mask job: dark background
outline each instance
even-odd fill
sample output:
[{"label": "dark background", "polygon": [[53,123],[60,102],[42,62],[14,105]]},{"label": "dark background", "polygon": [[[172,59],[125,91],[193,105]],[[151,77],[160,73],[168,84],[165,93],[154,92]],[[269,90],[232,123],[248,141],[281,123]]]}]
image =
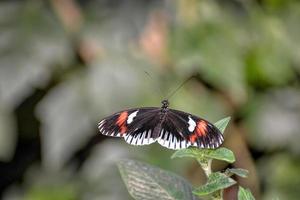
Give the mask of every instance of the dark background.
[{"label": "dark background", "polygon": [[[300,183],[300,122],[300,2],[295,0],[210,0],[144,1],[99,0],[95,1],[53,0],[45,1],[27,0],[23,1],[0,1],[0,198],[34,200],[65,199],[131,199],[119,175],[115,162],[123,158],[134,158],[175,172],[185,177],[195,186],[204,182],[203,173],[195,161],[188,159],[169,159],[173,152],[156,144],[142,147],[129,146],[121,139],[111,139],[97,133],[97,123],[101,118],[121,109],[145,106],[160,106],[160,101],[188,78],[194,77],[170,99],[171,107],[189,112],[214,122],[230,115],[232,119],[225,135],[225,146],[234,151],[237,161],[232,165],[250,170],[249,179],[237,179],[241,185],[250,189],[258,199],[298,199]],[[213,167],[217,170],[225,168],[227,164],[215,162]]]}]

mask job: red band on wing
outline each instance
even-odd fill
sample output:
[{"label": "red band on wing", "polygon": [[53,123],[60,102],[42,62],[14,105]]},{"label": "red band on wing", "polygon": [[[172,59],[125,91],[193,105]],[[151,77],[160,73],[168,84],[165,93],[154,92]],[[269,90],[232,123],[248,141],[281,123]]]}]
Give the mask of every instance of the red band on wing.
[{"label": "red band on wing", "polygon": [[207,122],[206,122],[202,120],[198,121],[196,128],[196,134],[199,136],[205,136],[207,132]]},{"label": "red band on wing", "polygon": [[207,131],[207,122],[202,120],[201,120],[197,122],[197,125],[194,131],[190,136],[189,139],[191,143],[194,143],[196,141],[197,137],[201,137],[206,135]]},{"label": "red band on wing", "polygon": [[127,131],[127,128],[126,123],[125,123],[128,117],[128,113],[129,112],[125,111],[120,114],[116,123],[119,127],[120,129],[120,133],[123,134]]},{"label": "red band on wing", "polygon": [[194,134],[190,135],[189,139],[191,143],[194,143],[196,141],[197,137],[197,135],[193,133]]}]

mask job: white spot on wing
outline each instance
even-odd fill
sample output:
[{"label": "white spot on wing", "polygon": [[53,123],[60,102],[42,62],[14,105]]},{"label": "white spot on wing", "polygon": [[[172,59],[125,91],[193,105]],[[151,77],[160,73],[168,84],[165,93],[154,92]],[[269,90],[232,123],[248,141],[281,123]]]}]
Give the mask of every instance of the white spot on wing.
[{"label": "white spot on wing", "polygon": [[134,136],[132,141],[131,144],[136,145],[137,145],[137,141],[138,137],[136,136]]},{"label": "white spot on wing", "polygon": [[174,145],[173,138],[174,136],[172,134],[170,138],[169,139],[170,144],[169,142],[169,148],[174,149]]},{"label": "white spot on wing", "polygon": [[[124,136],[125,141],[130,144],[133,145],[147,145],[155,142],[157,140],[152,138],[151,137],[151,129],[150,131],[149,129],[148,134],[147,133],[147,131],[144,131],[143,133],[139,133],[133,137],[133,136],[129,134]],[[142,136],[140,135],[142,134]],[[147,135],[147,137],[145,136]],[[140,137],[141,136],[141,139]]]},{"label": "white spot on wing", "polygon": [[125,137],[125,141],[128,143],[130,143],[130,141],[132,137],[131,135],[126,135]]},{"label": "white spot on wing", "polygon": [[180,149],[180,140],[175,137],[175,149]]},{"label": "white spot on wing", "polygon": [[134,116],[135,118],[138,112],[138,110],[134,112],[129,115],[127,120],[127,124],[133,123],[132,122],[134,118]]},{"label": "white spot on wing", "polygon": [[188,116],[189,120],[188,123],[189,125],[188,130],[191,132],[193,132],[196,126],[196,122],[190,117],[192,116]]},{"label": "white spot on wing", "polygon": [[141,136],[138,137],[137,145],[143,145],[145,133],[145,131],[144,131]]},{"label": "white spot on wing", "polygon": [[[164,135],[164,137],[163,137],[162,133],[158,139],[158,143],[163,146],[170,149],[177,149],[186,148],[187,143],[186,142],[185,140],[180,141],[182,140],[176,138],[172,133],[166,131]],[[166,138],[170,137],[169,138],[169,139]]]},{"label": "white spot on wing", "polygon": [[222,144],[223,140],[223,138],[221,137],[219,137],[219,144]]},{"label": "white spot on wing", "polygon": [[177,149],[177,139],[174,135],[174,149]]},{"label": "white spot on wing", "polygon": [[141,132],[142,135],[140,135],[142,136],[138,135],[137,139],[138,137],[137,142],[136,144],[138,145],[142,145],[143,144],[144,136],[146,132],[145,130],[142,134]]},{"label": "white spot on wing", "polygon": [[162,138],[163,142],[164,145],[166,142],[168,148],[169,145],[169,142],[168,138],[170,138],[169,134],[172,134],[170,132],[166,131],[165,134],[164,138]]},{"label": "white spot on wing", "polygon": [[156,140],[152,138],[151,137],[148,141],[148,144],[154,143]]},{"label": "white spot on wing", "polygon": [[185,140],[182,140],[181,143],[181,148],[187,148],[187,144]]},{"label": "white spot on wing", "polygon": [[149,130],[148,133],[147,135],[146,133],[147,137],[145,137],[145,143],[143,144],[149,144],[153,142],[150,142],[151,137],[150,139],[151,135],[151,130]]},{"label": "white spot on wing", "polygon": [[121,137],[121,134],[119,133],[115,136],[120,137]]},{"label": "white spot on wing", "polygon": [[164,130],[163,128],[160,134],[160,137],[158,139],[158,143],[163,146],[169,148],[169,140],[168,142],[167,137],[170,133],[166,131],[164,134],[164,138],[163,136],[163,132]]}]

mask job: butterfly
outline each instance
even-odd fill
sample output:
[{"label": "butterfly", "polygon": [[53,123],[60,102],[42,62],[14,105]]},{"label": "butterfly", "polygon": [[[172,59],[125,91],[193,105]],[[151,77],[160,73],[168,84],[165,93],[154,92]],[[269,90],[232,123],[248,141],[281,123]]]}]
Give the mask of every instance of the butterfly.
[{"label": "butterfly", "polygon": [[213,149],[218,147],[223,143],[224,139],[222,134],[216,126],[206,120],[182,111],[170,109],[168,100],[162,100],[162,107],[146,107],[124,110],[111,115],[101,120],[98,124],[99,131],[104,135],[115,137],[123,137],[128,144],[135,145],[147,145],[156,142],[165,147],[171,149],[181,149],[193,146],[200,148],[209,148]]}]

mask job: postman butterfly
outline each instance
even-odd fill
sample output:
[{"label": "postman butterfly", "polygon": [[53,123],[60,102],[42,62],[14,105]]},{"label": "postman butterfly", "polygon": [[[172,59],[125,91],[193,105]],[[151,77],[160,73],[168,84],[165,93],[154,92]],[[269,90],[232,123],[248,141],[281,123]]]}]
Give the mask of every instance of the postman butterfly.
[{"label": "postman butterfly", "polygon": [[171,149],[181,149],[193,146],[200,148],[209,148],[213,149],[218,147],[223,143],[224,139],[222,133],[211,123],[206,120],[185,112],[169,108],[169,100],[162,100],[162,107],[146,107],[124,110],[116,113],[101,120],[98,125],[98,128],[101,133],[108,136],[119,137],[123,137],[128,144],[135,145],[147,145],[156,142],[165,147]]}]

